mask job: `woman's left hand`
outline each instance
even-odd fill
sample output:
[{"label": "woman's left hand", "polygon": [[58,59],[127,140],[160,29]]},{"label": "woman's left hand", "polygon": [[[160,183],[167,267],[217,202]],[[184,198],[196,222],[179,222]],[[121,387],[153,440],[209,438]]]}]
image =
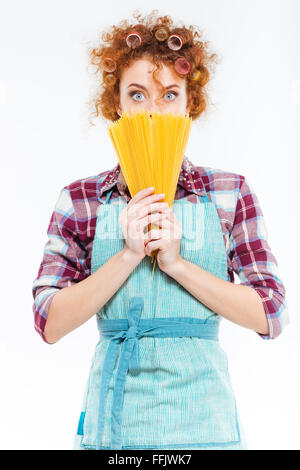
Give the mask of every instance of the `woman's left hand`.
[{"label": "woman's left hand", "polygon": [[151,252],[158,249],[157,258],[158,265],[161,270],[167,273],[177,262],[181,260],[180,251],[180,242],[182,235],[182,227],[180,222],[176,218],[172,208],[168,208],[162,215],[157,224],[161,229],[151,229],[145,236],[145,254],[151,257]]}]

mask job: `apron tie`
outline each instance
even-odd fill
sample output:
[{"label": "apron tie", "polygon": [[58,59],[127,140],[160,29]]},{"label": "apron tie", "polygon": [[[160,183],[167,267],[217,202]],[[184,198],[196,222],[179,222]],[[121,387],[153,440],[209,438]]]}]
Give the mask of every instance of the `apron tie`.
[{"label": "apron tie", "polygon": [[214,340],[218,340],[219,321],[206,321],[195,318],[174,317],[166,318],[140,319],[141,312],[143,307],[143,297],[132,297],[129,304],[128,319],[107,320],[97,319],[98,328],[102,336],[110,338],[109,344],[104,361],[101,377],[98,417],[98,422],[96,438],[96,450],[100,450],[101,446],[101,441],[104,425],[104,415],[106,398],[109,386],[117,360],[119,348],[119,343],[124,342],[116,375],[114,391],[113,392],[111,418],[111,449],[122,449],[121,417],[123,404],[123,398],[126,376],[129,369],[138,368],[140,359],[138,341],[141,336],[163,337],[186,336],[194,336]]},{"label": "apron tie", "polygon": [[96,442],[96,450],[100,449],[101,440],[104,424],[104,406],[109,384],[111,379],[116,362],[120,342],[124,341],[123,351],[120,357],[119,367],[118,368],[113,396],[111,423],[112,445],[113,450],[121,447],[121,409],[123,402],[123,394],[125,385],[125,381],[128,369],[138,368],[139,362],[139,356],[138,339],[140,336],[138,333],[138,325],[143,304],[143,298],[135,297],[130,298],[130,305],[128,315],[128,320],[129,328],[126,330],[122,330],[111,337],[114,329],[110,327],[110,321],[115,322],[115,320],[107,320],[107,328],[101,330],[104,336],[110,336],[111,340],[106,355],[103,366],[100,389],[100,400],[98,416],[98,424]]}]

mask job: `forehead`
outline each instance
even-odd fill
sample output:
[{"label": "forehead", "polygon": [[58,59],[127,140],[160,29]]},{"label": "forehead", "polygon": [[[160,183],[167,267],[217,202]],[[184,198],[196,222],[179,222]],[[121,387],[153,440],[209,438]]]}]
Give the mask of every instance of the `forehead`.
[{"label": "forehead", "polygon": [[[156,67],[150,60],[144,59],[137,59],[132,62],[129,67],[124,70],[122,74],[121,81],[124,86],[128,86],[130,83],[135,82],[135,83],[153,85],[157,86],[153,78],[153,73]],[[185,79],[177,75],[172,66],[162,63],[162,69],[156,71],[156,77],[166,86],[169,84],[177,84],[180,86],[184,86],[185,82]]]}]

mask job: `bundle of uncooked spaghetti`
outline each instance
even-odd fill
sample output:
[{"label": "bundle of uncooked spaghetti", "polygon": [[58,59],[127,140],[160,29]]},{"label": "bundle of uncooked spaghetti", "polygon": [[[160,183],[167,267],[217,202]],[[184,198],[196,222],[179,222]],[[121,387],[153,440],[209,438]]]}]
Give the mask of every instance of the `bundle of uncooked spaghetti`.
[{"label": "bundle of uncooked spaghetti", "polygon": [[[132,197],[141,190],[154,185],[154,194],[165,193],[165,197],[158,202],[168,202],[170,208],[173,204],[178,180],[184,154],[190,133],[192,120],[188,115],[152,112],[151,117],[148,111],[143,109],[134,113],[124,112],[120,118],[108,127],[108,131],[118,157],[123,174]],[[152,274],[153,275],[158,249],[151,253],[151,263],[155,257]],[[160,229],[159,225],[149,224],[149,229]]]}]

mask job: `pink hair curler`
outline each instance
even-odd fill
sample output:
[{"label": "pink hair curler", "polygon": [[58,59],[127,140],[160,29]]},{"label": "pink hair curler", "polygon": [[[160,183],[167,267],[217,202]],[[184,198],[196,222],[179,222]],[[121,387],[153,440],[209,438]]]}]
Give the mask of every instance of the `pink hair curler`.
[{"label": "pink hair curler", "polygon": [[179,74],[186,75],[190,72],[191,67],[190,64],[186,58],[182,57],[178,57],[175,61],[174,66],[176,70]]},{"label": "pink hair curler", "polygon": [[142,43],[142,38],[141,34],[137,31],[133,31],[127,35],[126,40],[127,46],[131,48],[135,48],[141,45]]},{"label": "pink hair curler", "polygon": [[174,34],[169,37],[167,42],[168,46],[171,50],[180,50],[183,44],[182,38],[179,35],[175,34]]}]

